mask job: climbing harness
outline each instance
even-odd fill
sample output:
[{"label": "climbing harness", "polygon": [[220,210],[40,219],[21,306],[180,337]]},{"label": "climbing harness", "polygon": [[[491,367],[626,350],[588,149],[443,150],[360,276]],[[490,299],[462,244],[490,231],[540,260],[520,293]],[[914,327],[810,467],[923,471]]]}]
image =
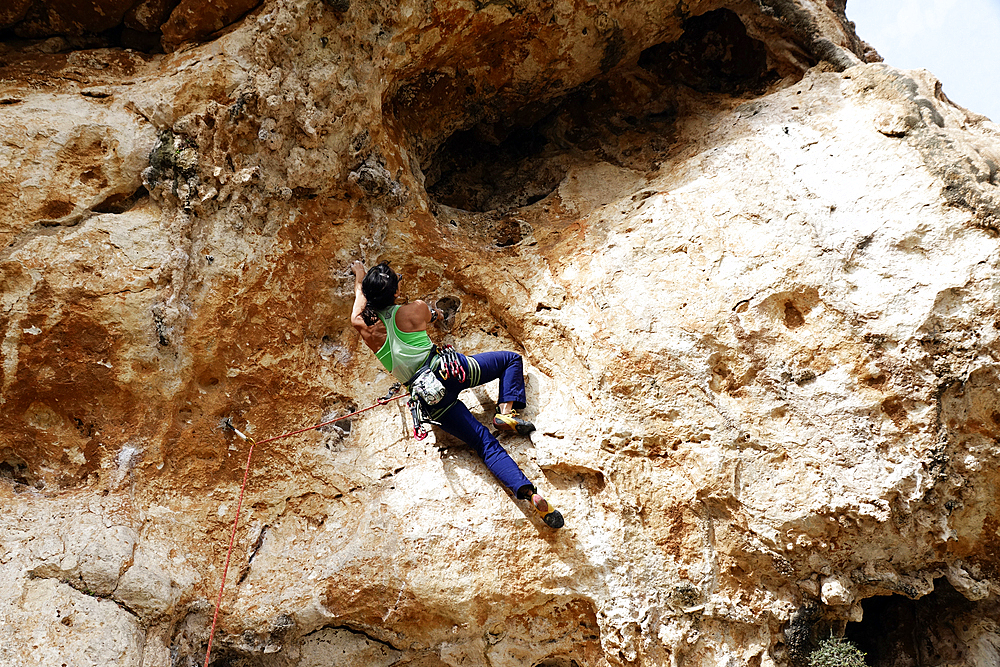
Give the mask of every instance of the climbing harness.
[{"label": "climbing harness", "polygon": [[208,667],[213,639],[224,590],[227,575],[230,563],[245,490],[247,484],[254,447],[332,424],[363,413],[374,408],[405,397],[405,393],[395,395],[401,387],[397,382],[390,389],[387,395],[378,399],[375,404],[348,414],[308,427],[283,434],[257,442],[251,437],[243,433],[234,426],[228,418],[225,422],[226,426],[234,431],[236,435],[250,445],[230,540],[221,581],[220,589],[216,604],[207,646],[204,667]]},{"label": "climbing harness", "polygon": [[454,347],[449,344],[437,347],[426,363],[417,371],[407,385],[410,393],[409,407],[413,424],[413,436],[419,441],[425,439],[429,433],[424,424],[441,425],[428,414],[431,408],[439,405],[448,393],[441,381],[453,378],[460,382],[465,382],[466,372]]}]

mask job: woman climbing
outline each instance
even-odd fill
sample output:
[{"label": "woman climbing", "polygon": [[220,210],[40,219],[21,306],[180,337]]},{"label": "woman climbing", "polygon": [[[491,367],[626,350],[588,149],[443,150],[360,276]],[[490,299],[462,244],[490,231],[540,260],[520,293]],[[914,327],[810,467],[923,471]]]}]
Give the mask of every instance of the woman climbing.
[{"label": "woman climbing", "polygon": [[499,395],[493,425],[499,430],[526,435],[535,429],[532,423],[521,418],[515,410],[525,408],[525,389],[521,356],[510,351],[490,352],[467,356],[435,347],[427,332],[428,325],[445,318],[442,312],[420,300],[401,305],[394,305],[399,293],[399,279],[385,260],[366,272],[362,261],[355,261],[351,267],[355,277],[355,299],[350,322],[389,373],[409,388],[416,382],[439,388],[432,405],[426,408],[430,420],[474,449],[497,479],[519,499],[529,500],[548,527],[559,528],[563,526],[563,517],[538,492],[488,428],[479,422],[457,397],[462,390],[499,379]]}]

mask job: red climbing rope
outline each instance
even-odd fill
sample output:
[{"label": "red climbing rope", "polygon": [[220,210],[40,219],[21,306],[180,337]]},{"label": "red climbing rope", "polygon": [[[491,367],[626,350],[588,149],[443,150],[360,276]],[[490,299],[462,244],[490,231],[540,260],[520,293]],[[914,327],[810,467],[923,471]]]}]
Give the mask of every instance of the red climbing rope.
[{"label": "red climbing rope", "polygon": [[256,444],[264,444],[311,430],[317,429],[331,424],[357,415],[395,400],[408,397],[408,394],[403,393],[394,397],[382,399],[372,405],[352,413],[338,417],[334,419],[305,428],[290,432],[261,441]]},{"label": "red climbing rope", "polygon": [[208,667],[209,663],[211,647],[220,607],[234,543],[238,522],[246,485],[250,468],[250,463],[254,447],[256,443],[252,438],[245,436],[234,428],[238,434],[250,443],[250,446],[236,513],[236,518],[234,522],[230,541],[224,568],[220,590],[214,612],[212,625],[210,633],[206,652],[205,667]]},{"label": "red climbing rope", "polygon": [[234,521],[219,592],[216,604],[207,646],[204,667],[209,666],[211,648],[229,567],[246,486],[254,447],[258,444],[264,444],[322,427],[357,415],[379,406],[408,396],[405,392],[395,397],[389,396],[378,400],[375,404],[354,412],[314,425],[257,442],[252,437],[245,435],[234,427],[230,426],[240,438],[250,443],[249,450]]}]

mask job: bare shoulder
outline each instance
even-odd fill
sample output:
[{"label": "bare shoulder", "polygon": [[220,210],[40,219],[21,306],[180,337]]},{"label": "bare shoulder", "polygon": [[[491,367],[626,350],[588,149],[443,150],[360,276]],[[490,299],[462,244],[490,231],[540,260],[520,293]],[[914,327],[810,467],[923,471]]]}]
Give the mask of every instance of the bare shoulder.
[{"label": "bare shoulder", "polygon": [[400,307],[399,312],[401,314],[406,314],[407,316],[411,314],[421,316],[421,317],[426,316],[429,312],[429,306],[422,300],[417,299]]},{"label": "bare shoulder", "polygon": [[409,332],[426,330],[428,324],[430,320],[430,310],[427,304],[421,300],[416,300],[400,307],[396,314],[396,325],[400,330]]},{"label": "bare shoulder", "polygon": [[420,299],[417,299],[405,305],[404,307],[409,308],[416,310],[428,310],[429,308],[428,304],[424,301]]}]

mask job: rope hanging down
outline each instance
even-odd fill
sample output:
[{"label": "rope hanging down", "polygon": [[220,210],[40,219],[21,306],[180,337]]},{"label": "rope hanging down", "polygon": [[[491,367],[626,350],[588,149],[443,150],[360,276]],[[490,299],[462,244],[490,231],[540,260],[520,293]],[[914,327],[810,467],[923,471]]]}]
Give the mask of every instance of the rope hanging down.
[{"label": "rope hanging down", "polygon": [[324,422],[257,442],[251,437],[246,435],[227,422],[228,426],[242,439],[250,444],[248,455],[239,497],[221,582],[220,589],[214,611],[212,623],[207,646],[204,667],[208,667],[213,639],[232,553],[253,452],[255,445],[268,443],[335,423],[360,414],[374,408],[408,396],[405,392],[397,396],[392,396],[396,388],[394,387],[387,396],[381,398],[374,404],[365,408]]}]

